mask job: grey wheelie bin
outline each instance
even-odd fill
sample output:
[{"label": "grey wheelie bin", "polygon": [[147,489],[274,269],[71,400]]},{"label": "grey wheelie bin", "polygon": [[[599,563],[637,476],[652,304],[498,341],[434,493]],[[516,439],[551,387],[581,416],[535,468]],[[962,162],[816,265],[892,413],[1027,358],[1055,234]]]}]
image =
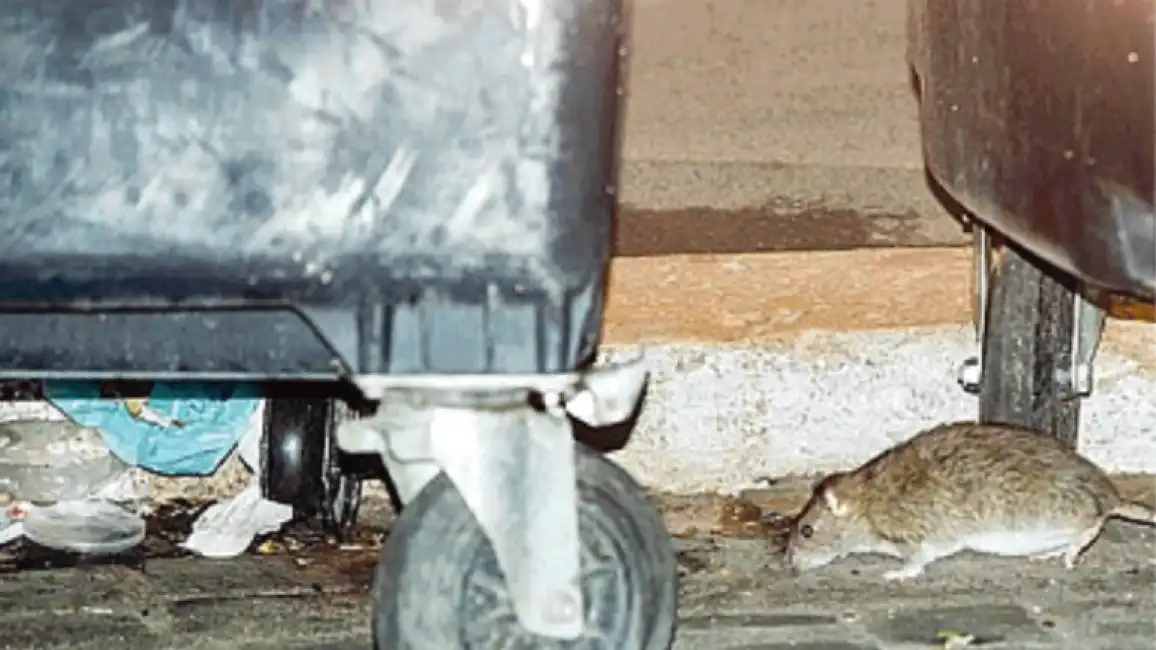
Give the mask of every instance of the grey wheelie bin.
[{"label": "grey wheelie bin", "polygon": [[[312,461],[277,469],[266,488],[290,493],[327,480],[302,475],[331,454],[317,446],[328,429],[342,453],[379,455],[402,506],[375,575],[374,644],[382,649],[523,648],[665,649],[672,643],[676,576],[671,542],[642,488],[613,463],[572,441],[571,417],[599,426],[626,419],[636,408],[647,374],[638,362],[595,367],[613,223],[626,21],[617,0],[282,0],[95,0],[18,0],[0,8],[0,376],[14,379],[250,382],[280,391],[276,418],[301,427],[294,444],[268,446],[269,463],[288,448],[313,445]],[[317,404],[345,390],[364,416],[335,423]]]},{"label": "grey wheelie bin", "polygon": [[1156,7],[1148,0],[1079,3],[1057,2],[980,3],[963,0],[908,0],[908,59],[918,97],[924,157],[929,175],[972,224],[975,241],[974,307],[977,356],[965,361],[959,383],[979,396],[979,421],[1020,424],[1076,445],[1081,401],[1093,390],[1093,364],[1109,306],[1121,296],[1152,302],[1156,297]]}]

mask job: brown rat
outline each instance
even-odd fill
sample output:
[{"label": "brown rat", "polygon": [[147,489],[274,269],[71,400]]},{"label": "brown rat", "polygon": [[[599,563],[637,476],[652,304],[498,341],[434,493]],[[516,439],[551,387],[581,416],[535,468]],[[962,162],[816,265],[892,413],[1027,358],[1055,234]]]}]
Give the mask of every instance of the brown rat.
[{"label": "brown rat", "polygon": [[919,576],[929,563],[965,550],[1038,559],[1063,556],[1066,567],[1072,568],[1111,516],[1156,525],[1156,509],[1122,499],[1112,481],[1100,468],[1055,438],[1015,426],[957,422],[930,428],[874,457],[855,470],[831,475],[819,484],[792,526],[787,544],[787,564],[799,570],[814,569],[851,554],[878,553],[903,559],[905,564],[884,574],[885,579],[902,580]]}]

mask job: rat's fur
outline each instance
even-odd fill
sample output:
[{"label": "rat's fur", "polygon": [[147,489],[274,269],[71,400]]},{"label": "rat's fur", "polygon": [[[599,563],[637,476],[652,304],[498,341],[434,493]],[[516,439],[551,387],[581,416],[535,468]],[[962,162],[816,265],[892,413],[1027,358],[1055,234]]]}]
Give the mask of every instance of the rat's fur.
[{"label": "rat's fur", "polygon": [[1156,525],[1156,511],[1143,504],[1123,501],[1113,483],[1101,469],[1053,437],[1014,426],[958,422],[937,426],[889,449],[850,472],[835,474],[820,482],[792,528],[787,546],[787,563],[799,570],[813,569],[853,553],[881,553],[905,560],[903,566],[884,574],[889,579],[906,579],[920,575],[929,563],[965,550],[1038,559],[1062,556],[1069,568],[1075,565],[1084,549],[1094,541],[1107,519],[1114,516]]}]

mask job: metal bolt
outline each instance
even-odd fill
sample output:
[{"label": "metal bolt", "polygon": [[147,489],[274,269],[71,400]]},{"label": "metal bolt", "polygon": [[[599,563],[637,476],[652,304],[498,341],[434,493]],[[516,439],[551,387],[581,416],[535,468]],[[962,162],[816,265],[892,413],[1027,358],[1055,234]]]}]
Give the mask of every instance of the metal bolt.
[{"label": "metal bolt", "polygon": [[975,394],[979,391],[982,378],[982,370],[979,359],[974,356],[965,360],[961,365],[957,373],[957,381],[962,388],[969,393]]},{"label": "metal bolt", "polygon": [[564,395],[560,392],[545,392],[540,395],[541,401],[545,409],[550,412],[558,412],[564,410],[566,400]]},{"label": "metal bolt", "polygon": [[1056,370],[1056,380],[1062,391],[1070,397],[1087,397],[1093,391],[1093,371],[1091,363],[1078,363],[1073,365],[1072,370],[1060,368]]}]

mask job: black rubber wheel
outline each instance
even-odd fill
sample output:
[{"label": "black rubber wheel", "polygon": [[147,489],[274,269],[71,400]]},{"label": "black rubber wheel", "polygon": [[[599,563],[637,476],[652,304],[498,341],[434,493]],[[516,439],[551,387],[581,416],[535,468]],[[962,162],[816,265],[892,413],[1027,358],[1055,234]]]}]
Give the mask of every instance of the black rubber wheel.
[{"label": "black rubber wheel", "polygon": [[587,609],[587,635],[571,641],[540,638],[525,631],[518,624],[491,547],[459,494],[444,473],[432,481],[403,511],[395,523],[375,573],[374,643],[377,650],[552,650],[667,650],[673,642],[676,611],[677,575],[672,543],[662,521],[641,487],[628,474],[603,457],[578,444],[577,470],[580,496],[579,521],[581,539],[584,595]]},{"label": "black rubber wheel", "polygon": [[297,519],[317,518],[327,532],[342,538],[355,525],[361,499],[362,481],[342,471],[340,453],[336,446],[334,432],[337,419],[337,402],[332,399],[269,398],[265,408],[261,480],[263,495],[268,499],[293,506]]},{"label": "black rubber wheel", "polygon": [[979,400],[979,421],[1024,426],[1056,437],[1074,447],[1078,438],[1080,399],[1068,397],[1057,377],[1057,370],[1069,368],[1072,349],[1074,291],[1061,280],[1061,276],[1009,246],[1005,246],[992,277],[988,307],[986,334],[983,343],[983,364]]}]

